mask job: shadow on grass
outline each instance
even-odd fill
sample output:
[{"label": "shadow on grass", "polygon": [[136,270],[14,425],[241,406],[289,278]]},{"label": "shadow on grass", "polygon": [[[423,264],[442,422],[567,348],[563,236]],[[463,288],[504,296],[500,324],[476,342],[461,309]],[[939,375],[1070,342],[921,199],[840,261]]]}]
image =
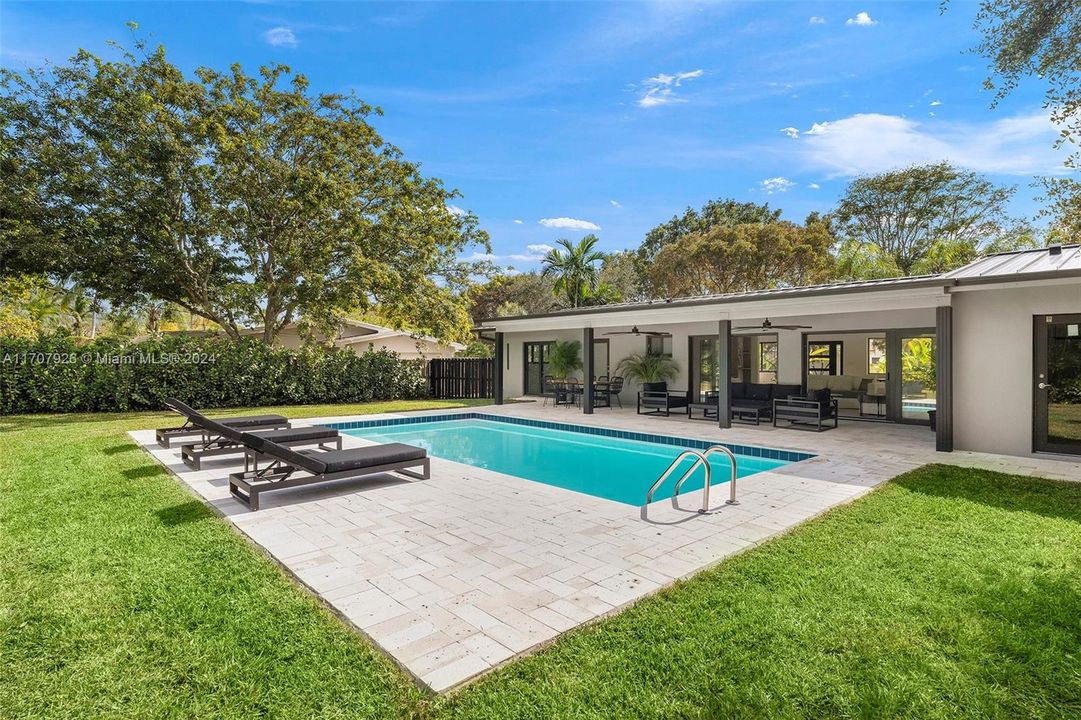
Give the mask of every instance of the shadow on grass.
[{"label": "shadow on grass", "polygon": [[116,445],[107,447],[102,449],[102,453],[110,456],[128,452],[138,451],[138,446],[133,443],[123,443]]},{"label": "shadow on grass", "polygon": [[134,480],[160,476],[164,475],[166,471],[158,465],[146,465],[128,469],[122,471],[123,476],[130,480]]},{"label": "shadow on grass", "polygon": [[209,519],[212,515],[201,502],[191,500],[186,502],[159,510],[155,513],[164,526],[171,527]]},{"label": "shadow on grass", "polygon": [[1008,475],[992,471],[944,465],[930,465],[891,481],[913,492],[940,498],[969,501],[1014,512],[1025,512],[1081,523],[1081,483],[1075,482]]}]

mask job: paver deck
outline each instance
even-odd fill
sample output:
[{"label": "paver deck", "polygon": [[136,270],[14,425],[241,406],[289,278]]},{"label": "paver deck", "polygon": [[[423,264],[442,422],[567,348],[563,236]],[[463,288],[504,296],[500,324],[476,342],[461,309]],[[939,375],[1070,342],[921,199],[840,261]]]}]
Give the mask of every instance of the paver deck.
[{"label": "paver deck", "polygon": [[[181,463],[177,448],[163,449],[155,445],[152,430],[131,433],[132,437],[198,495],[391,656],[421,683],[437,692],[449,689],[550,641],[571,628],[613,612],[668,585],[863,494],[885,480],[929,462],[944,462],[1062,479],[1081,479],[1081,463],[1037,457],[1023,458],[966,453],[937,454],[928,428],[842,421],[840,428],[823,434],[745,425],[722,431],[709,422],[637,416],[634,412],[603,408],[590,417],[574,410],[526,403],[484,408],[486,412],[814,452],[816,458],[739,479],[739,505],[724,505],[725,487],[714,488],[712,513],[697,514],[701,490],[650,505],[644,520],[639,508],[433,457],[431,479],[421,481],[388,476],[276,491],[261,498],[262,510],[251,513],[229,496],[227,474],[235,469],[237,457],[210,459],[198,473]],[[295,423],[302,426],[355,418],[314,418]],[[369,443],[346,435],[344,447],[359,447]]]}]

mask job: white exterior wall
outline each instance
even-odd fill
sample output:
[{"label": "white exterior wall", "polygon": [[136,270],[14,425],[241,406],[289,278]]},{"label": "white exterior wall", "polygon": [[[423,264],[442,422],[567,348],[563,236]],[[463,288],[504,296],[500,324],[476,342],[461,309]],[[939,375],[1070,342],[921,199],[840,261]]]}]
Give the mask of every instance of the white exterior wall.
[{"label": "white exterior wall", "polygon": [[954,323],[954,436],[956,449],[1023,455],[1032,452],[1034,372],[1033,365],[1033,317],[1039,315],[1081,313],[1081,286],[1064,284],[1021,288],[970,290],[953,293]]},{"label": "white exterior wall", "polygon": [[[771,317],[774,324],[800,324],[813,326],[810,331],[816,335],[830,331],[933,327],[935,323],[934,308],[917,308],[889,312],[841,313],[825,316],[803,317]],[[513,398],[523,396],[524,362],[523,349],[526,342],[582,340],[582,328],[522,332],[504,332],[504,339],[508,352],[503,364],[505,397]],[[681,372],[670,384],[672,390],[687,390],[689,377],[689,337],[697,335],[715,335],[718,330],[718,320],[681,323],[658,323],[638,322],[641,329],[671,331],[672,355]],[[802,384],[802,330],[782,330],[774,332],[778,338],[779,363],[778,383]],[[627,318],[612,321],[626,324],[594,328],[594,339],[608,339],[610,343],[610,374],[617,375],[617,363],[629,354],[646,351],[646,336],[606,335],[611,330],[627,330],[635,321],[630,313]],[[620,397],[625,405],[634,403],[638,389],[637,383],[627,379]],[[737,320],[732,325],[753,325],[755,321]]]}]

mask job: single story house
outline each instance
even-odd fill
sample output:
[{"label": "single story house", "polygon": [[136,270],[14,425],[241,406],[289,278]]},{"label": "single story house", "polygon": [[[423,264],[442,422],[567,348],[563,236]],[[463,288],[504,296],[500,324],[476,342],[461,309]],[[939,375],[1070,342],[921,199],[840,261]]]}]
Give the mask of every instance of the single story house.
[{"label": "single story house", "polygon": [[[936,416],[936,447],[944,452],[959,449],[1021,455],[1037,452],[1081,454],[1081,246],[1071,245],[989,255],[957,270],[937,275],[794,287],[563,310],[546,314],[491,318],[482,330],[495,340],[496,398],[543,395],[551,373],[546,365],[548,348],[556,341],[577,340],[586,348],[584,377],[619,376],[619,361],[633,353],[653,352],[671,355],[680,373],[668,388],[685,392],[692,403],[713,392],[725,409],[748,387],[765,384],[800,385],[801,392],[828,387],[839,402],[841,422],[929,423],[931,409]],[[580,405],[584,413],[593,413],[596,389],[585,382]],[[639,388],[627,379],[619,399],[634,408]],[[725,428],[732,422],[731,412],[718,412],[715,422]]]},{"label": "single story house", "polygon": [[[414,335],[406,330],[397,330],[366,322],[342,318],[338,323],[335,337],[319,339],[332,341],[335,346],[354,350],[359,355],[367,351],[385,349],[395,352],[403,359],[420,359],[449,358],[465,348],[464,344],[453,342],[443,342],[431,337]],[[281,330],[275,342],[281,346],[295,349],[303,345],[304,340],[295,324],[290,324]],[[245,332],[249,334],[260,334],[263,328],[254,328]]]}]

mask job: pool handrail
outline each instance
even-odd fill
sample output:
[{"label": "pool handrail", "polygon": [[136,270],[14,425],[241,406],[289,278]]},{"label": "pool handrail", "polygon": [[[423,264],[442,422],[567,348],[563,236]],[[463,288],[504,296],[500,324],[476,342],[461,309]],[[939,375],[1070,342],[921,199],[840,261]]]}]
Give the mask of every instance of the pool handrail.
[{"label": "pool handrail", "polygon": [[711,454],[719,452],[728,456],[731,468],[730,487],[730,496],[725,504],[734,505],[738,504],[736,497],[736,484],[737,472],[735,455],[730,449],[723,445],[712,445],[703,452],[690,449],[685,450],[678,455],[651,487],[647,493],[645,506],[650,504],[654,493],[686,457],[696,457],[695,461],[684,473],[676,483],[673,495],[673,499],[678,495],[682,485],[699,466],[703,467],[705,475],[703,490],[703,503],[699,513],[708,513],[710,496],[711,480],[711,467],[708,459]]}]

